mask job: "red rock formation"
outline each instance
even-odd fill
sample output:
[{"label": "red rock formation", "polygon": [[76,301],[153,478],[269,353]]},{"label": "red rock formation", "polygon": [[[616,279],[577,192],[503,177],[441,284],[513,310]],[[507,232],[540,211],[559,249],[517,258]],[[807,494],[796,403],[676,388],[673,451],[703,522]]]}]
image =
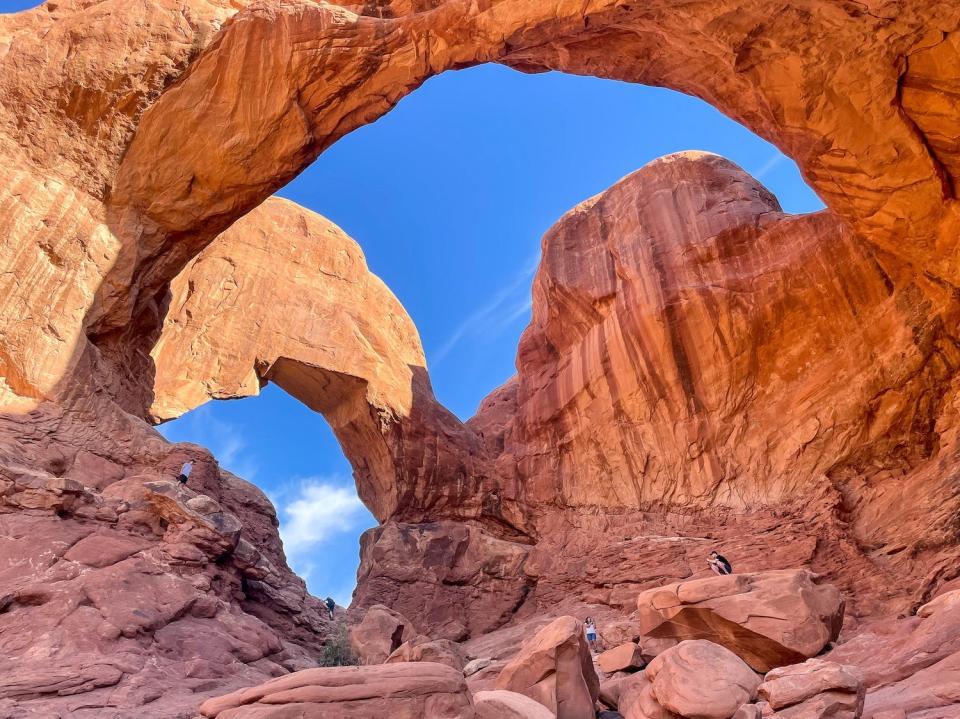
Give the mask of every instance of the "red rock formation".
[{"label": "red rock formation", "polygon": [[725,648],[704,640],[683,641],[655,658],[643,673],[650,682],[650,696],[666,711],[681,717],[696,717],[704,719],[729,719],[740,706],[755,699],[761,679],[740,658]]},{"label": "red rock formation", "polygon": [[[957,334],[959,8],[943,2],[715,2],[592,0],[572,6],[539,0],[392,2],[338,6],[307,0],[66,0],[0,19],[0,555],[7,558],[0,587],[0,624],[17,638],[2,646],[7,701],[80,717],[150,705],[153,716],[176,715],[200,697],[301,666],[326,632],[314,601],[285,566],[271,506],[256,490],[221,472],[202,449],[164,444],[141,420],[151,412],[167,417],[210,396],[241,395],[272,379],[327,415],[351,456],[364,498],[384,524],[365,537],[358,605],[387,600],[437,636],[461,638],[584,599],[613,614],[650,586],[692,577],[714,545],[733,558],[739,572],[810,565],[851,594],[849,624],[920,605],[957,574]],[[788,217],[762,186],[720,158],[688,154],[657,161],[565,216],[547,236],[534,291],[534,319],[520,346],[517,377],[490,397],[466,427],[434,401],[413,328],[395,304],[391,323],[367,316],[364,301],[391,301],[349,241],[316,216],[266,198],[343,134],[378,117],[432,74],[489,60],[530,71],[555,69],[667,86],[704,98],[791,154],[830,209],[812,216]],[[237,302],[245,294],[220,286],[223,262],[240,260],[257,294],[243,312],[218,320],[190,289],[191,277]],[[335,276],[284,286],[288,298],[271,309],[259,295],[309,257]],[[885,705],[940,710],[920,699],[945,673],[923,666]],[[248,322],[277,310],[313,329],[297,341],[252,331]],[[170,484],[171,472],[187,456],[204,464],[189,492]],[[170,306],[158,381],[151,356]],[[342,306],[341,324],[311,325],[311,312],[332,317],[331,302]],[[370,293],[361,298],[332,289],[345,278]],[[238,360],[220,373],[213,366],[234,351]],[[284,261],[273,268],[255,260],[266,252]],[[314,239],[314,256],[288,244]]]},{"label": "red rock formation", "polygon": [[599,683],[591,659],[591,652],[586,642],[583,623],[566,615],[555,620],[524,642],[517,655],[501,672],[496,681],[497,689],[512,691],[528,696],[546,707],[560,719],[590,719],[594,713],[594,706],[599,690]]},{"label": "red rock formation", "polygon": [[[159,341],[151,353],[157,369],[151,415],[156,421],[174,418],[213,398],[236,398],[257,394],[264,383],[273,382],[328,419],[354,469],[359,495],[377,518],[421,521],[440,515],[477,518],[509,536],[522,536],[524,520],[511,489],[500,490],[496,507],[483,501],[494,487],[491,467],[474,434],[435,400],[425,368],[426,363],[417,331],[403,307],[379,278],[369,272],[360,247],[331,222],[286,200],[271,199],[237,222],[194,259],[172,283],[170,304]],[[451,479],[439,484],[435,476]]]},{"label": "red rock formation", "polygon": [[850,668],[831,662],[813,659],[800,665],[775,669],[767,674],[758,689],[758,696],[777,711],[790,707],[798,707],[792,712],[808,711],[812,716],[817,714],[811,708],[801,709],[799,705],[815,702],[822,706],[833,706],[836,713],[841,714],[840,706],[846,709],[846,715],[853,719],[862,713],[864,694],[862,683]]},{"label": "red rock formation", "polygon": [[641,593],[637,599],[639,630],[648,636],[686,640],[710,640],[734,652],[758,672],[767,672],[776,667],[795,663],[816,655],[839,636],[842,625],[844,606],[839,592],[831,585],[817,584],[816,577],[808,572],[800,570],[719,576],[675,584]]},{"label": "red rock formation", "polygon": [[477,719],[555,719],[555,715],[542,705],[521,694],[500,690],[477,692],[474,697]]},{"label": "red rock formation", "polygon": [[204,717],[226,719],[280,719],[297,715],[319,719],[337,719],[344,716],[367,717],[388,717],[399,719],[474,719],[474,710],[462,674],[450,667],[440,664],[420,662],[391,664],[365,667],[343,667],[305,670],[272,680],[264,684],[206,701],[199,709]]}]

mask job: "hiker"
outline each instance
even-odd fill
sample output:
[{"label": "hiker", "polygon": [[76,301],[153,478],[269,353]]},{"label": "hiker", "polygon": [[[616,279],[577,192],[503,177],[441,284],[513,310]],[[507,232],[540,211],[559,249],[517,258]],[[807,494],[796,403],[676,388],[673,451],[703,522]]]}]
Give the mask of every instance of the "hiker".
[{"label": "hiker", "polygon": [[595,623],[592,617],[587,617],[585,621],[585,630],[586,638],[592,652],[596,650],[597,637],[597,631]]},{"label": "hiker", "polygon": [[332,620],[334,619],[334,614],[336,606],[334,599],[328,596],[325,601],[325,605],[327,609],[329,615],[329,619]]},{"label": "hiker", "polygon": [[732,566],[730,562],[716,551],[712,551],[709,556],[708,563],[714,572],[719,575],[728,575],[732,574]]},{"label": "hiker", "polygon": [[188,481],[190,475],[193,468],[193,464],[192,460],[189,460],[183,464],[183,465],[178,478],[181,485],[186,485]]}]

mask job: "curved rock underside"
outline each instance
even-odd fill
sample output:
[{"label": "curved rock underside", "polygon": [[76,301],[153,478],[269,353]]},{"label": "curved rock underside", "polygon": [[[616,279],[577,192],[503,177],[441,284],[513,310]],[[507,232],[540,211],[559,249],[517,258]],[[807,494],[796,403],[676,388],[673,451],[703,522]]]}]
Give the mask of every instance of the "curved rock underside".
[{"label": "curved rock underside", "polygon": [[[311,0],[64,0],[0,19],[0,616],[0,657],[15,670],[0,687],[0,707],[12,715],[129,716],[148,703],[152,717],[190,715],[200,700],[311,664],[328,630],[315,601],[286,566],[270,502],[196,446],[168,444],[146,424],[177,416],[211,398],[248,396],[272,380],[329,420],[354,468],[360,495],[382,524],[363,537],[356,606],[391,605],[435,638],[463,639],[582,600],[628,613],[640,591],[695,575],[712,546],[735,558],[738,572],[806,566],[826,575],[846,593],[848,635],[862,622],[906,612],[957,576],[958,337],[960,116],[960,9],[943,2],[587,1],[391,2],[337,6]],[[689,152],[657,160],[569,212],[545,235],[532,320],[519,345],[516,377],[487,397],[474,418],[463,424],[434,400],[414,324],[384,284],[368,271],[358,246],[324,218],[269,196],[341,136],[376,119],[433,74],[491,60],[530,72],[553,69],[670,87],[701,97],[789,153],[829,209],[809,216],[788,216],[763,186],[721,157]],[[190,490],[170,482],[187,456],[199,464]]]}]

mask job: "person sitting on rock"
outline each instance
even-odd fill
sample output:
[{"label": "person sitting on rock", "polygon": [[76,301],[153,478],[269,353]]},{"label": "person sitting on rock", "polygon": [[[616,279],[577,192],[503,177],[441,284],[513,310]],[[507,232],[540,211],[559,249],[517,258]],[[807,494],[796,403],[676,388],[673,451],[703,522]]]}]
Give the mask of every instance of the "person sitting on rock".
[{"label": "person sitting on rock", "polygon": [[712,551],[709,556],[708,563],[714,572],[719,575],[728,575],[732,574],[732,565],[726,558],[715,551]]},{"label": "person sitting on rock", "polygon": [[186,485],[188,481],[190,475],[193,468],[193,462],[189,459],[182,467],[179,477],[179,481],[181,485]]},{"label": "person sitting on rock", "polygon": [[328,596],[325,600],[325,605],[327,609],[330,621],[334,619],[334,614],[336,606],[334,599]]},{"label": "person sitting on rock", "polygon": [[585,633],[588,644],[591,650],[595,652],[597,640],[597,631],[595,623],[592,617],[587,617],[585,621]]}]

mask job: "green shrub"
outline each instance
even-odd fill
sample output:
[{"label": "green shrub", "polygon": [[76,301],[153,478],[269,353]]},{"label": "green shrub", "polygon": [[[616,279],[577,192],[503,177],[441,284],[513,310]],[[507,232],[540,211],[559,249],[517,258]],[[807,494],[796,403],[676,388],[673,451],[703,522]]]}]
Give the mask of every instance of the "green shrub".
[{"label": "green shrub", "polygon": [[328,636],[318,662],[320,667],[354,666],[359,664],[359,661],[352,651],[347,628],[344,622],[339,622],[333,632]]}]

